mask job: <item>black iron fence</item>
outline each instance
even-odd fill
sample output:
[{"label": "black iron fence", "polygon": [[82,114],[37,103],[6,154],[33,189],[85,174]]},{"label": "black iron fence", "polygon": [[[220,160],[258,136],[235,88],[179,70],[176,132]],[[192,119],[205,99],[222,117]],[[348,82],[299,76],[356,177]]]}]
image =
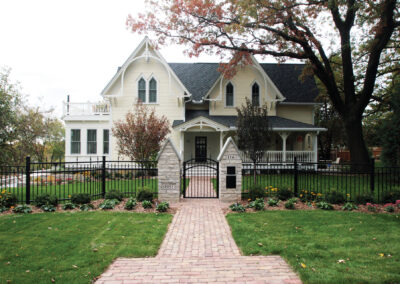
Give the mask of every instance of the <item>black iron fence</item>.
[{"label": "black iron fence", "polygon": [[264,188],[267,196],[275,195],[278,190],[284,188],[290,189],[297,197],[301,197],[305,195],[319,196],[323,196],[333,191],[342,193],[346,200],[351,201],[355,201],[362,196],[369,195],[373,197],[375,202],[385,202],[387,194],[400,191],[400,167],[375,167],[374,162],[367,165],[341,164],[317,163],[301,163],[296,160],[292,163],[277,163],[271,164],[263,163],[257,164],[255,169],[256,175],[254,181],[254,166],[250,163],[243,163],[242,182],[242,194],[245,199],[249,191],[255,184]]},{"label": "black iron fence", "polygon": [[29,157],[27,157],[25,166],[0,166],[0,192],[6,191],[16,194],[19,203],[29,203],[35,200],[36,196],[46,193],[57,196],[60,201],[69,200],[72,194],[77,193],[88,193],[94,198],[102,198],[109,190],[117,190],[121,192],[126,196],[136,196],[138,192],[144,189],[151,191],[157,196],[158,190],[158,177],[157,162],[149,161],[107,161],[104,156],[102,159],[78,162],[31,162]]}]

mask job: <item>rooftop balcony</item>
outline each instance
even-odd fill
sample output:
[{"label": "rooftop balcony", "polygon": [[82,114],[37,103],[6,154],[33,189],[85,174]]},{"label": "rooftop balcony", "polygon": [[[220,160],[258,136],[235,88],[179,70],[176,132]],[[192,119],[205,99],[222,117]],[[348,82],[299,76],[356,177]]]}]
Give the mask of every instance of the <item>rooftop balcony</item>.
[{"label": "rooftop balcony", "polygon": [[105,102],[91,103],[92,102],[83,103],[79,103],[63,102],[63,119],[66,120],[109,120],[111,115],[111,107],[109,103]]}]

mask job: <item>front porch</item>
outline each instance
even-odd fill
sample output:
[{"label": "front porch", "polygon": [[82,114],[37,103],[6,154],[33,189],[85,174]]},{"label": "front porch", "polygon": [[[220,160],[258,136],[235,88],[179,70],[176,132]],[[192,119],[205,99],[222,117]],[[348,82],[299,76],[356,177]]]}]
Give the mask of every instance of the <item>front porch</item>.
[{"label": "front porch", "polygon": [[[229,127],[206,117],[201,116],[179,124],[174,126],[174,130],[178,131],[180,154],[184,161],[195,159],[200,162],[206,158],[216,160],[226,140],[230,137],[235,137],[235,128],[231,126]],[[296,157],[297,162],[306,163],[315,163],[318,159],[317,151],[318,147],[317,141],[318,129],[311,128],[307,129],[306,128],[286,128],[284,129],[272,128],[273,132],[269,149],[265,153],[261,162],[266,164],[293,163]],[[251,163],[251,160],[243,154],[242,157],[244,163]]]}]

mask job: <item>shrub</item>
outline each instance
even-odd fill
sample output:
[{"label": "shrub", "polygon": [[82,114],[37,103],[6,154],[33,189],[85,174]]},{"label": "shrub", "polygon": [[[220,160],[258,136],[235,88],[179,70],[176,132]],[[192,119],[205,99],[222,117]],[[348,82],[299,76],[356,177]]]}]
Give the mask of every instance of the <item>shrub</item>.
[{"label": "shrub", "polygon": [[235,203],[231,205],[230,206],[229,208],[233,211],[238,212],[245,212],[245,210],[244,206],[239,203]]},{"label": "shrub", "polygon": [[277,195],[278,199],[283,200],[283,201],[287,200],[292,197],[293,197],[294,194],[293,193],[289,188],[281,188],[277,191]]},{"label": "shrub", "polygon": [[4,206],[0,206],[0,213],[4,212],[8,210],[8,208]]},{"label": "shrub", "polygon": [[132,197],[131,196],[125,204],[125,207],[123,207],[127,210],[132,210],[137,206],[137,202],[135,198]]},{"label": "shrub", "polygon": [[16,194],[8,192],[9,191],[3,190],[0,194],[0,207],[3,207],[1,206],[8,208],[12,206],[15,206],[18,201]]},{"label": "shrub", "polygon": [[13,207],[13,212],[16,213],[23,213],[25,214],[30,213],[32,212],[32,208],[30,206],[23,204],[25,205],[19,205],[14,208]]},{"label": "shrub", "polygon": [[357,195],[355,198],[355,203],[358,204],[363,204],[370,203],[374,202],[374,198],[372,194],[370,193],[364,193]]},{"label": "shrub", "polygon": [[166,212],[169,207],[169,203],[167,202],[163,202],[159,203],[156,207],[156,210],[160,212]]},{"label": "shrub", "polygon": [[42,195],[38,195],[34,200],[34,202],[37,207],[41,207],[44,205],[50,205],[57,206],[58,204],[58,198],[54,195],[44,194],[40,194]]},{"label": "shrub", "polygon": [[287,200],[294,203],[297,203],[298,199],[295,197],[291,198]]},{"label": "shrub", "polygon": [[75,204],[87,204],[91,202],[91,196],[89,194],[85,193],[76,193],[71,195],[71,202]]},{"label": "shrub", "polygon": [[254,200],[256,200],[258,198],[264,198],[266,195],[265,189],[262,186],[258,185],[251,185],[248,195],[249,199]]},{"label": "shrub", "polygon": [[258,211],[263,210],[265,207],[264,199],[260,198],[258,198],[254,201],[250,202],[248,206],[249,208],[253,208]]},{"label": "shrub", "polygon": [[400,191],[394,191],[386,193],[383,197],[383,203],[395,203],[396,201],[396,200],[400,199]]},{"label": "shrub", "polygon": [[356,210],[359,208],[356,205],[350,202],[345,203],[342,207],[342,211],[343,210],[349,211]]},{"label": "shrub", "polygon": [[86,203],[86,204],[79,205],[81,206],[79,207],[81,211],[88,211],[94,209],[94,205],[90,203]]},{"label": "shrub", "polygon": [[105,199],[99,206],[99,208],[105,210],[110,209],[114,209],[115,205],[119,204],[121,202],[117,199]]},{"label": "shrub", "polygon": [[56,207],[50,204],[47,204],[43,205],[40,207],[42,211],[43,210],[45,212],[54,212],[56,211]]},{"label": "shrub", "polygon": [[343,194],[336,191],[332,191],[327,194],[326,193],[325,199],[326,203],[339,204],[341,204],[345,202],[345,198]]},{"label": "shrub", "polygon": [[400,200],[396,200],[395,204],[397,208],[400,208]]},{"label": "shrub", "polygon": [[116,199],[120,201],[124,200],[123,199],[123,193],[117,190],[112,190],[108,191],[105,195],[105,199],[110,199],[108,200]]},{"label": "shrub", "polygon": [[333,206],[330,203],[323,201],[316,203],[317,208],[319,208],[323,210],[333,210]]},{"label": "shrub", "polygon": [[294,200],[290,200],[286,202],[284,206],[285,206],[286,209],[295,209],[295,202],[292,201]]},{"label": "shrub", "polygon": [[146,200],[149,201],[153,201],[154,197],[154,193],[150,191],[151,190],[147,187],[143,187],[142,190],[139,191],[137,198],[137,200],[141,202]]},{"label": "shrub", "polygon": [[62,207],[63,210],[71,210],[76,208],[76,205],[75,204],[70,202],[66,202]]},{"label": "shrub", "polygon": [[272,207],[274,207],[278,205],[279,204],[279,200],[277,199],[270,198],[267,202],[268,205]]},{"label": "shrub", "polygon": [[142,204],[143,208],[147,209],[148,208],[152,208],[152,202],[147,200],[145,200],[141,202],[143,203]]},{"label": "shrub", "polygon": [[377,204],[368,203],[366,204],[368,211],[373,212],[377,212],[378,206]]},{"label": "shrub", "polygon": [[387,212],[391,213],[395,211],[395,209],[394,204],[390,203],[384,205],[384,210]]}]

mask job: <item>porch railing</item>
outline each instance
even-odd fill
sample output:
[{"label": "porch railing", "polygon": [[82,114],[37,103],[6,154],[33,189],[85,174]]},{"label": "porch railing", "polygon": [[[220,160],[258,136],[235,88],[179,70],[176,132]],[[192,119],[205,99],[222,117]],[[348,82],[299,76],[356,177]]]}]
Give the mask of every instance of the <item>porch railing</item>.
[{"label": "porch railing", "polygon": [[[281,163],[285,162],[289,163],[293,163],[296,157],[298,162],[314,162],[314,159],[315,155],[314,151],[268,151],[266,152],[265,152],[263,157],[261,163]],[[242,154],[242,158],[245,163],[252,162],[250,158],[243,153]]]},{"label": "porch railing", "polygon": [[63,112],[64,116],[73,116],[94,115],[110,115],[111,113],[111,108],[110,104],[106,102],[96,103],[78,103],[64,102],[63,105]]}]

